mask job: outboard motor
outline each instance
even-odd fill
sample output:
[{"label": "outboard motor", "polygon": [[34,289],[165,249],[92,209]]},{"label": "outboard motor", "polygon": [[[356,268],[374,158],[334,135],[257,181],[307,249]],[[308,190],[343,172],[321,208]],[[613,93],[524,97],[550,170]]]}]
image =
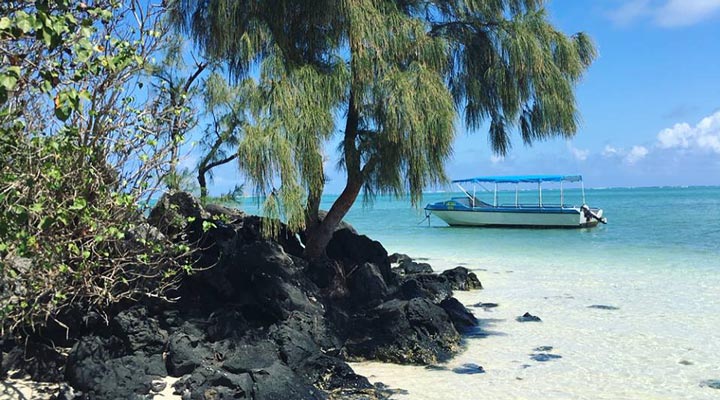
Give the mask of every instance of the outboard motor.
[{"label": "outboard motor", "polygon": [[582,205],[581,208],[585,217],[588,221],[594,219],[601,223],[606,224],[607,224],[607,219],[603,217],[600,217],[596,214],[586,205]]}]

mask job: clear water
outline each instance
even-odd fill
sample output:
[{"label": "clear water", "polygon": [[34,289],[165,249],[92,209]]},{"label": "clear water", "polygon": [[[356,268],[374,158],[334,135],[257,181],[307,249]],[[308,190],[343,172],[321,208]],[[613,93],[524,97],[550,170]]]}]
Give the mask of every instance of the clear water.
[{"label": "clear water", "polygon": [[[621,188],[587,190],[587,204],[604,209],[609,224],[582,230],[546,230],[463,228],[449,227],[433,216],[428,227],[423,210],[413,209],[408,201],[379,197],[371,207],[355,206],[346,218],[356,229],[383,243],[389,252],[401,252],[416,257],[427,257],[437,271],[461,264],[475,270],[486,289],[455,294],[467,307],[479,302],[496,302],[500,307],[487,310],[470,307],[482,324],[479,331],[465,339],[465,350],[446,364],[448,371],[431,371],[420,367],[375,363],[360,363],[352,366],[361,374],[407,392],[393,398],[406,399],[720,399],[720,391],[703,385],[704,381],[720,378],[720,187],[693,187],[689,188]],[[484,366],[486,374],[462,375],[450,371],[467,362]],[[549,354],[562,356],[543,363],[531,358],[538,346],[553,346]],[[518,323],[514,318],[528,311],[543,318],[543,323]],[[448,193],[427,194],[421,204],[448,199]],[[579,191],[566,191],[565,203],[580,203]],[[559,202],[559,192],[545,191],[544,202]],[[500,202],[514,202],[514,192],[500,194]],[[533,192],[521,192],[521,201],[536,201]],[[590,305],[613,305],[617,310],[593,309]],[[327,197],[322,207],[329,208],[333,197]]]},{"label": "clear water", "polygon": [[[360,231],[382,242],[389,251],[402,251],[415,256],[442,258],[466,258],[510,265],[571,264],[582,262],[583,267],[624,268],[629,263],[647,267],[702,268],[718,268],[720,262],[720,187],[702,187],[697,188],[651,188],[587,190],[586,197],[590,206],[603,208],[609,224],[590,229],[570,230],[488,229],[450,227],[436,217],[430,217],[430,228],[426,222],[418,224],[425,217],[423,209],[413,209],[408,202],[385,197],[377,199],[371,208],[356,204],[345,219]],[[447,193],[426,194],[422,204],[448,199]],[[580,192],[566,190],[565,203],[580,202]],[[544,201],[560,200],[557,192],[544,191]],[[514,201],[514,192],[500,194],[500,202]],[[521,199],[536,201],[533,192],[522,192]]]}]

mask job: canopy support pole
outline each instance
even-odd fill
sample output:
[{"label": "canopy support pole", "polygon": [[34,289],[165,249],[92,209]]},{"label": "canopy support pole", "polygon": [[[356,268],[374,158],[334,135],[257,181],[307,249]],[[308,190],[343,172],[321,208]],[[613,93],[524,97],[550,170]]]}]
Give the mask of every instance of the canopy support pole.
[{"label": "canopy support pole", "polygon": [[515,194],[515,207],[518,207],[518,193],[519,185],[520,184],[516,183]]},{"label": "canopy support pole", "polygon": [[497,183],[495,183],[494,188],[494,207],[497,207]]},{"label": "canopy support pole", "polygon": [[584,186],[584,182],[582,181],[581,180],[582,197],[582,202],[584,206],[586,204],[585,191]]},{"label": "canopy support pole", "polygon": [[473,196],[471,200],[471,203],[473,208],[475,207],[476,193],[476,186],[477,185],[473,184]]},{"label": "canopy support pole", "polygon": [[538,182],[539,201],[539,207],[543,207],[542,196],[542,189],[541,182]]},{"label": "canopy support pole", "polygon": [[563,181],[560,181],[560,205],[562,209],[564,206],[564,202],[563,185]]}]

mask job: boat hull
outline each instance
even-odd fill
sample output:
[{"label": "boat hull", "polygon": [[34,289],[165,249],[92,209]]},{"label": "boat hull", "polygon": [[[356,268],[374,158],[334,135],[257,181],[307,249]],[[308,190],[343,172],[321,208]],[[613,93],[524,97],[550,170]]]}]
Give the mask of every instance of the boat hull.
[{"label": "boat hull", "polygon": [[[512,227],[535,228],[583,228],[596,226],[599,221],[594,218],[587,218],[578,208],[560,208],[552,209],[546,208],[524,209],[499,209],[495,208],[483,209],[444,210],[427,208],[427,210],[452,226]],[[592,209],[598,217],[602,217],[602,210]]]}]

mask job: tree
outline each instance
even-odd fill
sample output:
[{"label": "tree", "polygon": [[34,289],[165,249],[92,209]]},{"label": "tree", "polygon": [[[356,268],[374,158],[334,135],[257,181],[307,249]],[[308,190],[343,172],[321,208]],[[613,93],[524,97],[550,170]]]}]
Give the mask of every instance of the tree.
[{"label": "tree", "polygon": [[155,116],[147,105],[147,66],[164,42],[161,10],[155,5],[137,0],[101,0],[82,2],[59,0],[50,2],[6,1],[0,4],[0,188],[0,338],[33,334],[52,321],[68,330],[81,322],[76,317],[95,310],[101,316],[114,304],[146,297],[163,298],[182,276],[186,246],[154,232],[145,221],[143,210],[158,186],[169,158],[160,132],[156,131]]},{"label": "tree", "polygon": [[[240,143],[240,165],[261,193],[269,194],[265,210],[284,217],[292,227],[307,229],[306,256],[311,259],[322,256],[333,232],[363,189],[368,197],[379,193],[408,194],[415,205],[420,199],[423,188],[446,180],[444,163],[451,155],[456,119],[461,116],[469,130],[476,130],[489,121],[489,143],[496,153],[505,154],[510,150],[512,133],[517,130],[526,145],[553,136],[574,136],[578,118],[573,87],[595,57],[595,48],[586,34],[565,35],[548,23],[543,0],[342,0],[292,1],[176,0],[169,5],[175,24],[191,35],[197,45],[211,57],[222,60],[235,78],[247,77],[253,65],[260,65],[259,85],[265,94],[255,108],[257,124]],[[324,179],[322,144],[333,134],[336,122],[342,127],[341,166],[347,173],[345,188],[321,222],[317,215]],[[334,121],[334,115],[343,115],[343,121]]]},{"label": "tree", "polygon": [[242,87],[231,87],[219,73],[213,73],[204,81],[204,100],[205,110],[211,120],[205,130],[205,135],[202,142],[204,153],[197,166],[198,172],[197,178],[201,194],[201,200],[208,197],[207,181],[207,174],[212,178],[212,169],[230,162],[237,158],[237,148],[245,121],[245,102],[249,97],[243,93]]},{"label": "tree", "polygon": [[193,59],[194,64],[191,69],[186,65],[181,38],[177,36],[172,36],[164,47],[165,56],[160,64],[152,67],[152,76],[158,81],[153,84],[160,95],[156,99],[153,105],[156,120],[157,130],[162,132],[170,149],[168,170],[163,179],[170,189],[179,189],[184,177],[181,171],[177,171],[180,160],[180,153],[181,145],[186,141],[186,136],[196,125],[196,113],[192,106],[193,100],[199,89],[197,84],[201,76],[208,66],[208,61]]}]

